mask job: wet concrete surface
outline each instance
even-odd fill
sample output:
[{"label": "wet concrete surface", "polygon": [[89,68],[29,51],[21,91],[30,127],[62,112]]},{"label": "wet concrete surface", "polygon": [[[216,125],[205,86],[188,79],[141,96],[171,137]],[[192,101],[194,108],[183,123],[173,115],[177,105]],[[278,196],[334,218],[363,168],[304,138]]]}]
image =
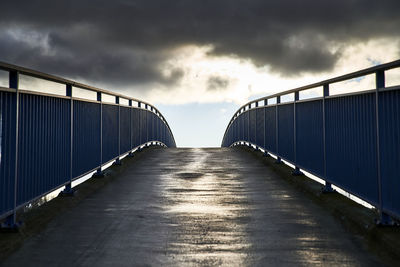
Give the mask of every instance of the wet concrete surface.
[{"label": "wet concrete surface", "polygon": [[200,266],[251,266],[311,265],[338,266],[377,266],[381,264],[376,257],[364,250],[357,239],[346,232],[335,218],[285,182],[267,167],[248,153],[237,149],[213,148],[209,149],[157,149],[146,152],[144,156],[127,167],[123,174],[77,206],[52,220],[42,232],[26,241],[24,245],[4,262],[4,266]]}]

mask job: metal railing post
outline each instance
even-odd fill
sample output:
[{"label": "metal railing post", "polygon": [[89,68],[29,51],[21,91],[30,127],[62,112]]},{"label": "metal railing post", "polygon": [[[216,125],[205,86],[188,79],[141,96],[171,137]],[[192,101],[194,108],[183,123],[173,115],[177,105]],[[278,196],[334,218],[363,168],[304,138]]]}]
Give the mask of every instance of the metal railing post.
[{"label": "metal railing post", "polygon": [[275,162],[275,163],[280,164],[282,161],[280,156],[279,155],[279,125],[278,121],[279,121],[278,109],[278,105],[281,101],[281,100],[280,96],[277,96],[276,99],[276,132],[276,152],[277,158]]},{"label": "metal railing post", "polygon": [[99,101],[100,105],[100,145],[100,163],[99,167],[94,175],[96,177],[103,177],[104,175],[103,170],[102,172],[103,158],[103,107],[102,98],[102,94],[101,92],[97,92],[97,101]]},{"label": "metal railing post", "polygon": [[145,114],[146,128],[146,139],[145,137],[146,146],[148,146],[147,141],[148,143],[149,138],[148,140],[149,136],[149,132],[148,129],[149,127],[148,122],[149,124],[148,119],[148,106],[149,105],[145,104],[145,108],[146,112],[143,114]]},{"label": "metal railing post", "polygon": [[7,217],[5,221],[1,226],[2,229],[13,231],[17,230],[20,226],[17,222],[17,213],[16,215],[17,208],[17,204],[18,182],[18,155],[19,133],[19,75],[18,71],[9,71],[9,88],[16,89],[15,108],[15,142],[14,147],[15,151],[14,166],[14,190],[13,209],[13,213]]},{"label": "metal railing post", "polygon": [[248,146],[251,147],[250,140],[250,116],[251,102],[248,106],[247,117],[248,124],[247,131],[247,138]]},{"label": "metal railing post", "polygon": [[132,135],[133,135],[132,118],[132,113],[134,109],[132,107],[132,100],[129,100],[128,103],[130,112],[128,113],[130,114],[129,119],[130,131],[129,129],[130,133],[129,137],[130,139],[130,152],[128,154],[129,157],[134,157],[134,154],[132,150],[133,148]]},{"label": "metal railing post", "polygon": [[263,144],[264,152],[263,156],[266,157],[270,156],[269,155],[269,154],[266,148],[266,130],[267,132],[266,125],[266,106],[268,106],[268,99],[265,99],[264,102],[263,114],[264,118],[264,126],[263,124],[264,129]]},{"label": "metal railing post", "polygon": [[379,129],[380,131],[379,118],[379,89],[385,87],[385,75],[384,70],[378,70],[375,74],[376,83],[375,98],[375,105],[376,111],[375,109],[376,121],[376,150],[377,172],[378,187],[379,207],[379,219],[378,224],[385,225],[389,225],[393,223],[392,217],[383,211],[383,196],[381,171],[380,148],[380,136]]},{"label": "metal railing post", "polygon": [[[137,150],[138,151],[140,152],[142,149],[141,145],[142,135],[142,127],[141,122],[142,124],[142,119],[141,112],[143,111],[139,110],[139,122],[138,120],[139,126],[138,128],[139,132],[139,146]],[[140,109],[141,107],[141,102],[138,102],[138,108]]]},{"label": "metal railing post", "polygon": [[[330,92],[329,91],[329,84],[324,84],[323,87],[323,147],[324,155],[323,159],[324,169],[324,179],[327,179],[327,170],[326,149],[326,97],[329,96]],[[323,189],[323,192],[328,193],[333,192],[332,184],[329,182],[325,180],[325,185]]]},{"label": "metal railing post", "polygon": [[115,104],[119,105],[118,106],[118,156],[114,163],[116,165],[120,165],[122,164],[120,159],[121,153],[121,125],[120,112],[121,108],[120,103],[120,98],[121,97],[117,96],[115,98]]},{"label": "metal railing post", "polygon": [[70,84],[66,84],[66,96],[70,97],[70,172],[69,183],[66,184],[64,190],[59,194],[62,196],[73,196],[74,192],[72,188],[72,179],[73,173],[72,175],[73,167],[73,106],[72,89],[72,85]]},{"label": "metal railing post", "polygon": [[[255,151],[258,151],[259,150],[257,142],[257,131],[258,133],[257,126],[257,119],[258,121],[257,113],[257,109],[253,110],[255,111],[255,131],[254,136],[255,134],[254,138],[255,136],[254,140],[255,138]],[[258,108],[258,102],[259,101],[255,102],[255,108]]]},{"label": "metal railing post", "polygon": [[303,175],[303,174],[300,170],[300,169],[297,165],[297,116],[296,104],[299,99],[299,93],[298,91],[294,93],[294,103],[293,101],[294,108],[294,115],[293,119],[294,127],[294,133],[293,137],[294,145],[294,158],[295,168],[293,172],[292,171],[292,175],[296,176]]}]

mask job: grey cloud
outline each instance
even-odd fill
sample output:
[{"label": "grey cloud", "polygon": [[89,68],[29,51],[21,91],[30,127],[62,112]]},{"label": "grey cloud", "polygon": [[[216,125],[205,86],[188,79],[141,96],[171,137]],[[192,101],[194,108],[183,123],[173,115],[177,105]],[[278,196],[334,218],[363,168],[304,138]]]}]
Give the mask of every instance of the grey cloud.
[{"label": "grey cloud", "polygon": [[212,76],[208,78],[207,83],[207,90],[212,91],[218,91],[226,89],[229,85],[229,79],[224,78],[219,76]]},{"label": "grey cloud", "polygon": [[[269,1],[261,0],[240,0],[236,1],[224,0],[178,0],[174,1],[156,0],[130,1],[126,0],[112,1],[104,0],[56,1],[44,0],[40,2],[22,0],[20,1],[3,1],[0,22],[0,60],[74,78],[82,77],[88,80],[123,84],[139,84],[153,82],[172,84],[179,81],[184,73],[180,70],[173,70],[169,76],[163,75],[160,67],[169,59],[171,49],[190,44],[214,46],[211,55],[232,56],[250,60],[258,67],[268,65],[272,70],[284,75],[294,75],[304,72],[320,72],[332,69],[340,56],[341,50],[332,51],[332,44],[339,48],[354,42],[368,41],[373,38],[400,36],[400,17],[397,12],[400,8],[400,1],[394,0],[371,1],[361,0],[344,0],[330,1],[310,0],[306,1],[294,0]],[[9,29],[19,29],[26,32],[35,32],[42,36],[48,36],[47,47],[33,44],[8,37]]]}]

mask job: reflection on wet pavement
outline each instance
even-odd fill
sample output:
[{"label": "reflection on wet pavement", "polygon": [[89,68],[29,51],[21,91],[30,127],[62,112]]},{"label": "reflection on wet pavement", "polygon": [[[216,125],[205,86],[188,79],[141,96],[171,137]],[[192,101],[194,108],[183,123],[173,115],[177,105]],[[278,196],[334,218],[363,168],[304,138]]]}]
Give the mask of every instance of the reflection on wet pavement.
[{"label": "reflection on wet pavement", "polygon": [[215,148],[211,149],[162,149],[146,152],[143,158],[129,166],[122,176],[86,200],[82,204],[53,221],[42,234],[30,240],[6,262],[6,266],[29,264],[39,265],[118,266],[146,265],[195,266],[202,265],[206,266],[223,265],[227,266],[332,265],[366,266],[379,264],[375,258],[357,246],[330,215],[284,183],[264,165],[257,161],[250,155],[240,150]]}]

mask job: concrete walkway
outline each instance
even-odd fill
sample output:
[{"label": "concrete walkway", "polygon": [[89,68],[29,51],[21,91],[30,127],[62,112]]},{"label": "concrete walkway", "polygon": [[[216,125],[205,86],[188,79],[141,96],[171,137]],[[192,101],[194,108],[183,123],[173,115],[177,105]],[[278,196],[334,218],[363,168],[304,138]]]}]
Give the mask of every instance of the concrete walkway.
[{"label": "concrete walkway", "polygon": [[380,266],[376,258],[362,249],[354,238],[347,234],[331,215],[291,187],[250,154],[237,149],[216,148],[212,149],[155,149],[144,153],[143,157],[129,165],[122,175],[69,211],[56,218],[38,235],[30,239],[4,262],[4,266],[158,266],[162,265],[181,266],[195,265],[258,266],[304,265],[347,266]]}]

